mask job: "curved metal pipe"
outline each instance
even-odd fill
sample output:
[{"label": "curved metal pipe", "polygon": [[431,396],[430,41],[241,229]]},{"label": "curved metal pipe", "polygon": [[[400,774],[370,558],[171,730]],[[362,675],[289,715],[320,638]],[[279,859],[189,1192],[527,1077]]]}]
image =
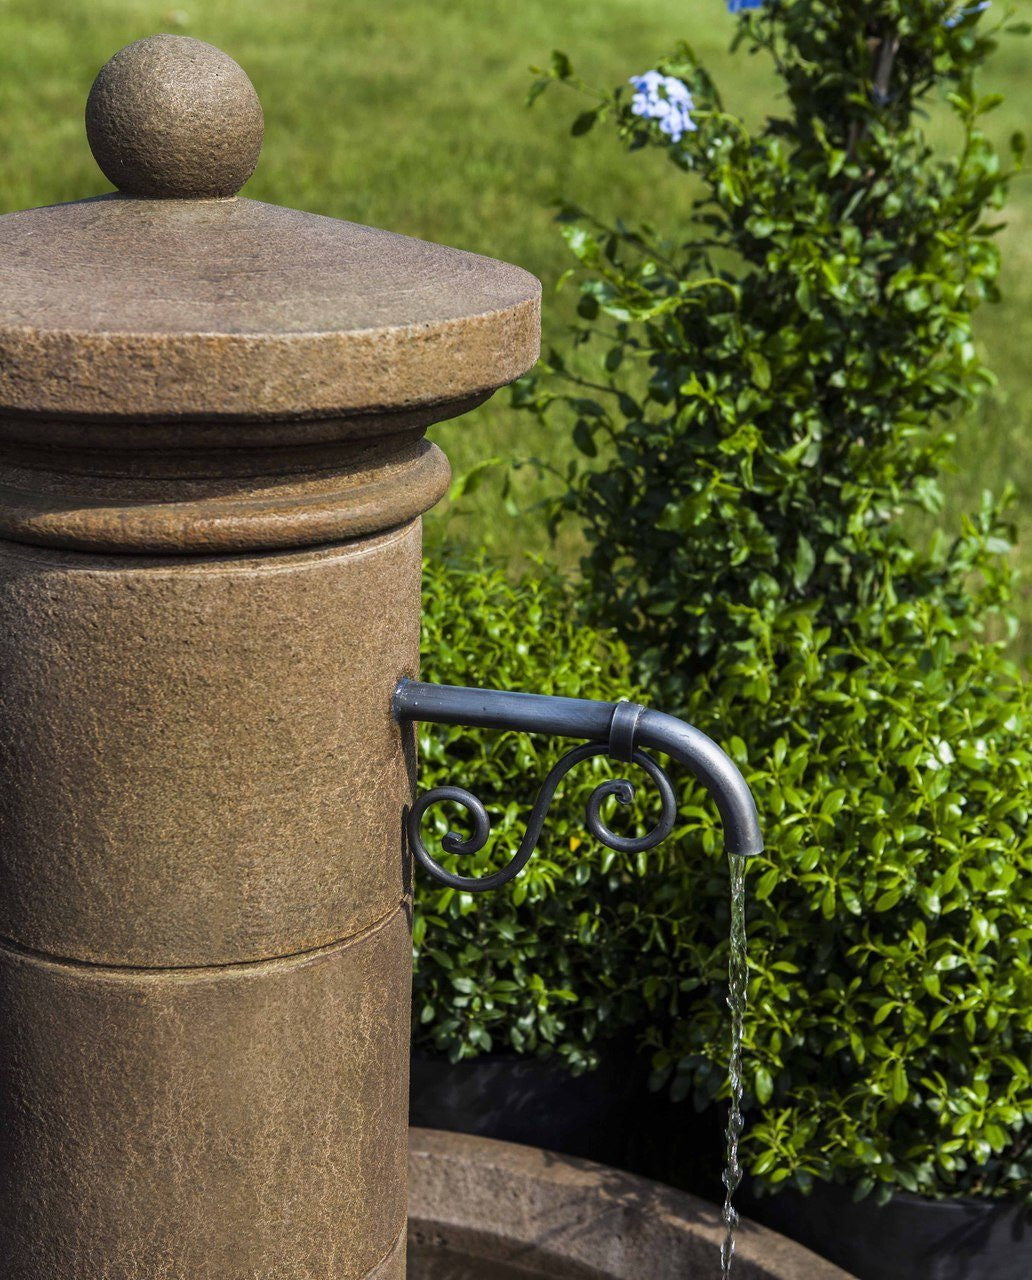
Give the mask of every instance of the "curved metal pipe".
[{"label": "curved metal pipe", "polygon": [[632,748],[649,748],[663,752],[684,765],[703,784],[715,802],[722,820],[725,849],[730,854],[746,857],[758,855],[764,847],[757,809],[750,789],[733,761],[714,741],[696,727],[665,713],[641,707],[627,738],[626,716],[617,710],[628,708],[629,704],[427,683],[405,678],[397,685],[392,702],[393,715],[399,723],[415,721],[549,734],[597,742],[614,742],[618,724],[620,737]]}]

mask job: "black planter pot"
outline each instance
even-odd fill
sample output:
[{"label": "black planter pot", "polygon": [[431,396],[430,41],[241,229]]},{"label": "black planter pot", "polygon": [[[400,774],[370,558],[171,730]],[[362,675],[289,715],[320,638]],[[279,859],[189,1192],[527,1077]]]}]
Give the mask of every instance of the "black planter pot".
[{"label": "black planter pot", "polygon": [[671,1104],[667,1097],[649,1092],[647,1069],[629,1046],[609,1045],[597,1071],[575,1076],[554,1060],[522,1057],[512,1054],[492,1054],[453,1064],[443,1057],[415,1050],[411,1059],[410,1124],[491,1137],[591,1159],[680,1187],[714,1200],[723,1195],[720,1179],[723,1150],[722,1117],[715,1108],[697,1115],[688,1104]]},{"label": "black planter pot", "polygon": [[967,1199],[936,1201],[901,1192],[881,1207],[870,1197],[855,1203],[848,1188],[818,1183],[807,1196],[789,1189],[775,1196],[758,1198],[747,1185],[739,1196],[740,1208],[750,1217],[821,1254],[861,1280],[1029,1280],[1032,1275],[1032,1210],[1015,1204]]},{"label": "black planter pot", "polygon": [[724,1161],[726,1114],[724,1108],[711,1105],[697,1112],[689,1100],[672,1102],[667,1094],[646,1092],[641,1098],[637,1124],[629,1152],[629,1168],[634,1172],[665,1183],[715,1203],[723,1202],[724,1194],[722,1176]]},{"label": "black planter pot", "polygon": [[596,1071],[576,1076],[552,1060],[500,1054],[491,1054],[453,1064],[443,1057],[414,1051],[411,1062],[410,1121],[412,1125],[480,1135],[520,1143],[625,1167],[636,1125],[635,1115],[644,1083],[630,1053],[613,1048]]}]

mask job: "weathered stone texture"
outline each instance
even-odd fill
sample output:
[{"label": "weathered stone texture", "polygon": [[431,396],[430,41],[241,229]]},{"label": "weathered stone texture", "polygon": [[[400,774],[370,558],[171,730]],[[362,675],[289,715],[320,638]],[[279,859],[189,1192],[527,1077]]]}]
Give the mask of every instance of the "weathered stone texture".
[{"label": "weathered stone texture", "polygon": [[390,1250],[404,1226],[408,1036],[409,924],[404,911],[396,908],[385,921],[346,944],[284,961],[174,972],[122,970],[55,963],[0,947],[0,1256],[4,1280],[339,1280],[366,1276]]},{"label": "weathered stone texture", "polygon": [[254,171],[261,150],[264,128],[262,108],[248,76],[232,58],[213,46],[191,37],[163,34],[136,41],[116,53],[99,72],[88,98],[85,112],[87,134],[94,157],[107,178],[123,192],[152,197],[227,197],[235,195]]},{"label": "weathered stone texture", "polygon": [[537,359],[541,286],[527,271],[477,255],[362,226],[241,198],[222,201],[145,200],[115,195],[0,216],[0,405],[23,412],[130,417],[319,417],[443,403],[491,390],[523,373]]},{"label": "weathered stone texture", "polygon": [[[692,1280],[718,1276],[724,1228],[718,1206],[673,1188],[575,1157],[468,1135],[414,1128],[410,1133],[409,1280]],[[840,1268],[780,1235],[742,1218],[738,1228],[733,1274],[736,1280],[855,1280]]]},{"label": "weathered stone texture", "polygon": [[418,523],[393,532],[329,548],[274,556],[151,560],[78,555],[0,543],[0,936],[42,953],[97,963],[155,966],[226,964],[294,953],[347,938],[396,908],[405,890],[399,825],[410,782],[389,700],[399,678],[417,671],[420,544]]}]

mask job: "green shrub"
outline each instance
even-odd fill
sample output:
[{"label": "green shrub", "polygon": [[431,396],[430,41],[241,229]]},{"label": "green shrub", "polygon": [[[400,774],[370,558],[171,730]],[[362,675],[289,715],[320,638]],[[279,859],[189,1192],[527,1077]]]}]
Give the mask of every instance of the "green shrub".
[{"label": "green shrub", "polygon": [[[693,130],[657,118],[685,96],[675,83],[650,120],[625,88],[603,95],[573,124],[576,135],[609,118],[632,150],[658,145],[686,175],[684,208],[656,211],[677,233],[599,224],[566,209],[564,233],[584,271],[571,351],[549,353],[545,375],[522,385],[516,403],[567,424],[581,455],[560,508],[580,520],[589,544],[583,568],[588,616],[624,638],[653,697],[730,745],[755,788],[771,851],[752,870],[748,1161],[768,1186],[835,1178],[884,1195],[898,1186],[927,1193],[1028,1194],[1032,1167],[1022,1126],[1032,1116],[1030,755],[1027,691],[988,632],[990,616],[1007,617],[1009,530],[991,500],[953,537],[914,547],[904,517],[939,510],[938,474],[951,444],[943,423],[990,380],[972,344],[971,317],[980,300],[995,297],[998,262],[990,213],[1003,202],[1008,172],[979,125],[995,101],[978,98],[975,72],[995,45],[985,14],[937,0],[782,0],[742,19],[737,39],[771,58],[784,86],[783,112],[751,132],[683,44],[658,70],[691,91]],[[641,958],[657,1072],[703,1103],[725,1092],[724,930],[709,895],[726,881],[710,810],[687,804],[701,836],[655,890],[655,946]],[[923,132],[924,111],[943,93],[958,123],[956,150],[937,154]],[[567,58],[556,54],[549,80],[576,83]]]},{"label": "green shrub", "polygon": [[[751,1171],[774,1186],[789,1180],[805,1189],[813,1177],[851,1182],[860,1189],[1027,1195],[1032,1189],[1024,1128],[1032,1112],[1032,843],[1028,831],[1032,769],[1028,688],[977,641],[960,650],[935,605],[908,603],[863,636],[835,639],[816,622],[817,607],[784,610],[769,635],[777,676],[762,703],[731,672],[712,669],[689,700],[688,715],[730,746],[753,788],[764,822],[769,851],[750,872],[750,1009],[746,1026],[747,1083],[753,1106],[744,1144]],[[697,882],[719,856],[721,834],[700,804],[701,848],[672,871],[660,917],[677,920],[641,972],[652,975],[656,1072],[702,1103],[723,1093],[727,1051],[725,926],[699,900]],[[912,643],[913,625],[926,628],[926,646]]]},{"label": "green shrub", "polygon": [[[539,849],[517,881],[501,892],[478,895],[455,892],[416,872],[414,1043],[459,1059],[493,1049],[557,1054],[575,1070],[596,1064],[599,1045],[636,1025],[641,1009],[634,958],[641,945],[638,901],[645,893],[653,867],[644,858],[615,853],[592,842],[583,828],[584,804],[607,766],[591,760],[566,777],[547,820]],[[635,694],[626,648],[575,618],[570,588],[549,571],[512,582],[503,571],[482,561],[443,561],[424,566],[423,679],[604,699]],[[548,739],[429,726],[420,728],[420,789],[449,784],[466,785],[487,804],[496,828],[488,847],[473,859],[440,853],[439,840],[451,822],[461,826],[463,811],[439,806],[426,816],[424,829],[440,860],[468,875],[501,865],[516,853],[534,797],[564,744]]]}]

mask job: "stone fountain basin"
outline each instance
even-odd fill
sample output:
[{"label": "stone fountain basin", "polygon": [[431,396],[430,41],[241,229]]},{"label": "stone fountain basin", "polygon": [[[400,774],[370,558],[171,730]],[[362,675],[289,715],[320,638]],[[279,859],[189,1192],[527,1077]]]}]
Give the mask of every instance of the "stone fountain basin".
[{"label": "stone fountain basin", "polygon": [[[723,1230],[718,1209],[707,1202],[652,1181],[574,1157],[468,1135],[414,1128],[410,1132],[410,1171],[408,1280],[707,1280],[720,1277],[719,1253]],[[743,1219],[739,1227],[734,1280],[850,1280],[848,1273],[776,1233]]]}]

